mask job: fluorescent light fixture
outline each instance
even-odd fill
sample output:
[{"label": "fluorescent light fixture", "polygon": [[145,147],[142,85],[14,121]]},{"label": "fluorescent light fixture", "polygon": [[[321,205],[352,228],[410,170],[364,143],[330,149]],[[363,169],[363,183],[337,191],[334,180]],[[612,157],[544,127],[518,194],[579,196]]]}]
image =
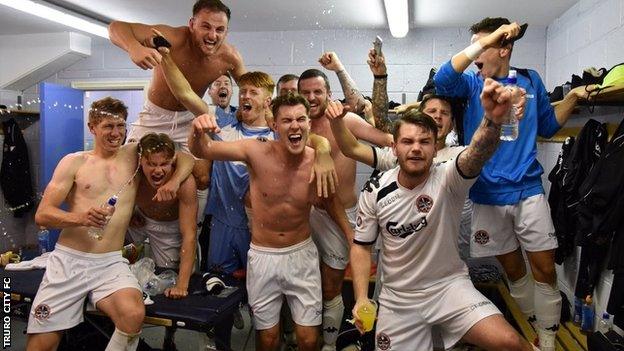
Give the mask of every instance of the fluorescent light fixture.
[{"label": "fluorescent light fixture", "polygon": [[409,21],[408,4],[408,0],[384,0],[385,9],[388,23],[390,31],[393,37],[400,38],[405,37],[409,30]]},{"label": "fluorescent light fixture", "polygon": [[29,0],[0,0],[0,4],[22,11],[29,14],[33,15],[71,27],[78,30],[82,31],[108,39],[108,30],[106,26],[91,22],[77,16],[66,13],[52,7]]}]

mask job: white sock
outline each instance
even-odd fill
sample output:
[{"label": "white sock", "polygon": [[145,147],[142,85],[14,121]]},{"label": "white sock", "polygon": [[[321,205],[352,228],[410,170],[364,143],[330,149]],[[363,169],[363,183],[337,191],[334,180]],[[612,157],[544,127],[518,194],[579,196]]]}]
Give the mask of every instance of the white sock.
[{"label": "white sock", "polygon": [[514,298],[520,309],[525,315],[527,319],[531,319],[534,315],[535,307],[535,298],[534,294],[535,290],[535,285],[533,277],[527,272],[523,277],[515,281],[509,280],[509,285],[510,295]]},{"label": "white sock", "polygon": [[137,349],[140,338],[139,337],[140,333],[130,334],[132,333],[126,333],[116,328],[110,339],[105,351],[134,351]]},{"label": "white sock", "polygon": [[537,330],[540,341],[540,349],[543,351],[549,351],[554,350],[556,333],[559,327],[560,319],[562,298],[558,289],[557,285],[553,286],[549,284],[535,281],[535,313],[537,321]]},{"label": "white sock", "polygon": [[[204,220],[204,213],[208,198],[209,190],[209,188],[202,190],[197,189],[198,209],[197,218],[197,222],[200,223]],[[197,230],[201,230],[200,226]]]},{"label": "white sock", "polygon": [[323,322],[322,326],[323,334],[323,340],[324,344],[321,351],[336,350],[336,343],[338,336],[344,311],[344,305],[341,294],[332,299],[323,301]]}]

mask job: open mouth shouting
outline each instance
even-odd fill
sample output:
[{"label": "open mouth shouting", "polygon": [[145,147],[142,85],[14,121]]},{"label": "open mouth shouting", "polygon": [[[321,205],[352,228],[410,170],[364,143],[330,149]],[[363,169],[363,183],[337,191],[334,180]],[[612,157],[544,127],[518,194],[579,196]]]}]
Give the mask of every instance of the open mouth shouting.
[{"label": "open mouth shouting", "polygon": [[228,93],[227,89],[224,88],[219,90],[218,95],[221,98],[226,98],[228,94]]},{"label": "open mouth shouting", "polygon": [[151,182],[155,185],[158,186],[164,183],[165,175],[164,173],[160,174],[152,174],[150,177]]},{"label": "open mouth shouting", "polygon": [[303,138],[302,139],[302,134],[298,133],[296,134],[290,134],[288,137],[289,142],[294,146],[296,147],[300,146]]},{"label": "open mouth shouting", "polygon": [[242,108],[243,111],[250,112],[252,109],[252,105],[249,103],[243,103],[241,108]]}]

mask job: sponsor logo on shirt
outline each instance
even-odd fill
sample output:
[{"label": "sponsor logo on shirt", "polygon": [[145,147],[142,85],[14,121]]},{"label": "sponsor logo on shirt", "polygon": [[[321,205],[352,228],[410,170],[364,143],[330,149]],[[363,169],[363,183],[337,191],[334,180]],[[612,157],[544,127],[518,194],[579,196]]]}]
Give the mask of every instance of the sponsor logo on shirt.
[{"label": "sponsor logo on shirt", "polygon": [[404,238],[416,232],[421,230],[427,226],[427,222],[426,217],[423,217],[415,222],[410,223],[406,225],[404,224],[397,226],[399,223],[397,222],[389,221],[386,226],[386,230],[393,236],[397,237]]},{"label": "sponsor logo on shirt", "polygon": [[395,202],[396,202],[396,200],[400,198],[400,194],[396,194],[383,201],[379,204],[379,208],[381,209]]}]

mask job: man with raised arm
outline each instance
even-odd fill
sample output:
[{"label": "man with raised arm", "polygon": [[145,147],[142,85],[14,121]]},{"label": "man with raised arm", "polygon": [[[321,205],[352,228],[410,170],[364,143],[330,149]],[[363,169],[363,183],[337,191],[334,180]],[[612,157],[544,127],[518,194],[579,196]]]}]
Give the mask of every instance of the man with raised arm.
[{"label": "man with raised arm", "polygon": [[343,208],[337,197],[320,198],[308,180],[314,163],[315,151],[305,145],[310,131],[309,104],[302,96],[289,94],[277,97],[271,104],[273,116],[272,126],[277,135],[277,141],[250,139],[231,142],[215,141],[207,132],[213,133],[219,131],[212,115],[199,116],[193,123],[193,129],[189,138],[189,146],[195,156],[214,160],[246,162],[250,178],[250,197],[253,210],[251,245],[248,256],[247,285],[250,306],[254,314],[257,332],[257,350],[276,350],[279,345],[279,316],[283,297],[287,301],[295,321],[298,346],[298,350],[315,350],[317,346],[318,330],[317,326],[321,324],[321,293],[318,254],[315,246],[310,237],[310,210],[313,203],[322,203],[345,236],[352,239],[353,233]]},{"label": "man with raised arm", "polygon": [[[106,350],[135,350],[138,344],[138,338],[145,313],[142,298],[141,288],[128,267],[128,262],[121,255],[124,238],[133,210],[137,187],[138,155],[136,142],[120,146],[126,135],[127,107],[120,101],[109,97],[94,102],[89,112],[88,126],[95,139],[94,150],[67,154],[59,163],[45,191],[35,217],[36,224],[43,227],[62,229],[56,247],[49,256],[46,271],[32,306],[28,324],[27,350],[55,350],[61,339],[63,330],[68,329],[82,322],[84,301],[88,298],[90,307],[95,307],[111,318],[116,327]],[[180,156],[177,170],[170,180],[160,188],[153,199],[169,201],[174,197],[171,189],[178,189],[181,183],[190,175],[193,163],[191,155]],[[115,206],[104,206],[114,195],[117,200]],[[61,207],[63,203],[67,203],[67,210]]]},{"label": "man with raised arm", "polygon": [[[349,242],[342,232],[336,225],[321,206],[313,206],[310,221],[313,238],[318,248],[322,260],[321,267],[321,272],[323,283],[323,351],[334,350],[344,311],[344,305],[341,294],[344,272],[349,260]],[[310,106],[311,131],[328,139],[331,144],[331,154],[335,164],[341,186],[337,190],[337,195],[349,218],[351,225],[355,226],[355,216],[357,197],[355,190],[355,179],[356,165],[355,161],[346,157],[340,150],[332,133],[329,120],[324,114],[331,97],[331,91],[327,77],[324,73],[316,69],[308,69],[301,74],[298,84],[299,94],[306,98]],[[347,113],[343,118],[348,129],[358,138],[380,146],[391,146],[392,138],[364,121],[361,117],[353,113]]]},{"label": "man with raised arm", "polygon": [[[526,91],[525,116],[519,123],[517,140],[510,142],[503,142],[483,169],[480,176],[470,191],[470,198],[474,203],[470,246],[471,256],[476,257],[496,256],[506,272],[509,283],[510,292],[527,318],[536,324],[541,349],[547,351],[555,350],[555,336],[559,326],[561,299],[558,287],[554,261],[554,252],[558,245],[543,188],[541,177],[543,170],[536,157],[537,153],[536,140],[538,136],[550,138],[566,123],[577,102],[585,93],[584,86],[573,89],[555,109],[550,104],[546,90],[538,73],[529,69],[517,69],[517,85]],[[464,116],[464,141],[469,142],[480,124],[484,109],[479,98],[486,77],[503,82],[508,76],[512,51],[514,47],[513,40],[520,32],[520,26],[504,18],[486,18],[472,26],[472,44],[441,66],[434,78],[437,93],[469,99]],[[527,271],[522,249],[526,252],[532,275]],[[463,72],[474,62],[478,72]]]},{"label": "man with raised arm", "polygon": [[[172,60],[178,64],[182,73],[188,80],[195,96],[203,96],[211,83],[225,74],[229,74],[236,80],[246,72],[242,58],[236,48],[226,42],[229,22],[231,13],[229,8],[219,0],[197,0],[193,7],[193,12],[187,27],[173,27],[161,24],[151,25],[113,21],[109,27],[110,38],[113,43],[127,52],[133,62],[141,68],[154,70],[143,109],[128,135],[128,141],[137,141],[147,132],[166,133],[182,148],[187,148],[186,140],[187,132],[194,117],[202,112],[187,110],[182,98],[174,96],[166,83],[161,65],[162,56],[155,47],[158,43],[154,43],[154,28],[164,36],[171,46]],[[199,210],[203,209],[207,200],[210,168],[207,162],[196,162],[193,172],[198,190]]]},{"label": "man with raised arm", "polygon": [[488,350],[533,350],[532,346],[511,327],[493,304],[473,287],[465,265],[459,257],[456,244],[456,234],[462,209],[468,190],[479,174],[481,169],[498,145],[501,123],[511,107],[511,93],[498,83],[488,78],[481,98],[485,115],[469,146],[454,161],[433,164],[437,127],[431,116],[415,111],[397,122],[394,127],[394,152],[398,159],[399,166],[374,177],[366,184],[359,199],[356,232],[351,257],[356,303],[353,310],[357,328],[364,331],[359,314],[360,308],[370,303],[367,294],[371,255],[370,250],[380,232],[382,243],[381,259],[384,272],[384,282],[379,298],[379,312],[376,330],[376,348],[382,350],[432,350],[431,325],[440,326],[445,348],[449,348],[461,339]]}]

